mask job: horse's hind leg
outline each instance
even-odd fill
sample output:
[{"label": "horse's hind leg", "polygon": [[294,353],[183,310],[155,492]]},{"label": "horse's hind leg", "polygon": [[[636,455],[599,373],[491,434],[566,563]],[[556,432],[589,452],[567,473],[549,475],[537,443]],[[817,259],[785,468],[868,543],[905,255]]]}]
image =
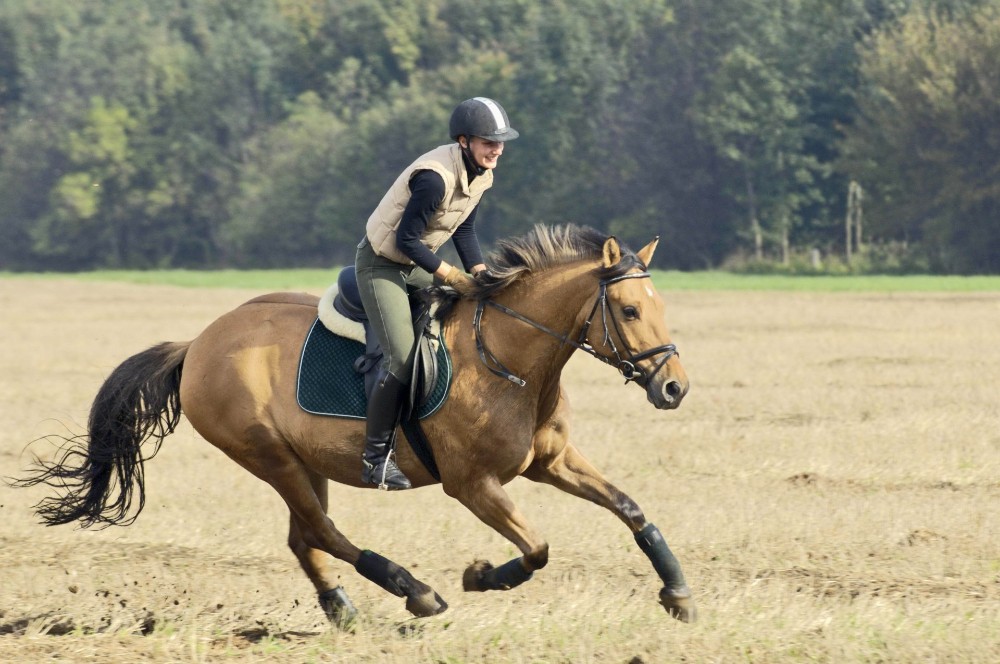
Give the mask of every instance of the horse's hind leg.
[{"label": "horse's hind leg", "polygon": [[[337,582],[337,578],[331,564],[332,559],[327,552],[311,547],[306,543],[303,533],[306,526],[294,512],[290,512],[290,520],[288,544],[306,574],[317,590],[320,604],[330,621],[342,629],[350,628],[357,616],[357,611],[344,590]],[[312,488],[324,512],[328,511],[328,479],[307,470]]]},{"label": "horse's hind leg", "polygon": [[659,594],[660,603],[671,616],[685,622],[693,622],[696,618],[696,608],[679,563],[656,526],[647,521],[642,511],[634,501],[605,479],[602,475],[568,440],[568,430],[566,421],[555,418],[548,426],[540,430],[535,439],[536,458],[523,475],[531,480],[552,485],[568,493],[586,499],[611,511],[631,529],[641,550],[646,554],[664,584]]},{"label": "horse's hind leg", "polygon": [[[292,514],[296,536],[295,546],[308,555],[298,557],[307,573],[317,573],[321,583],[316,588],[330,585],[329,578],[315,564],[315,554],[310,549],[322,551],[352,564],[361,575],[399,597],[407,597],[406,608],[416,616],[423,617],[443,612],[448,606],[433,589],[414,578],[407,570],[374,552],[357,548],[338,530],[326,513],[324,505],[313,484],[314,475],[296,457],[276,454],[252,471],[269,483],[284,499]],[[327,599],[336,602],[336,598],[327,595]]]}]

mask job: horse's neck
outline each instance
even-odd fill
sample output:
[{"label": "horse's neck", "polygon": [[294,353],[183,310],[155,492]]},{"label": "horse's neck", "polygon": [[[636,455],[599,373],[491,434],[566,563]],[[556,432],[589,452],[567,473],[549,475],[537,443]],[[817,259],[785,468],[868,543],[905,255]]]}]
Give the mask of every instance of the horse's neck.
[{"label": "horse's neck", "polygon": [[[591,305],[594,295],[593,290],[580,287],[581,282],[586,283],[585,274],[594,269],[589,263],[556,268],[528,277],[525,281],[498,295],[495,300],[527,318],[575,341],[586,313],[583,309]],[[513,373],[538,386],[551,389],[557,386],[562,369],[574,351],[573,347],[529,324],[487,306],[483,319],[483,336],[490,350],[501,359]]]}]

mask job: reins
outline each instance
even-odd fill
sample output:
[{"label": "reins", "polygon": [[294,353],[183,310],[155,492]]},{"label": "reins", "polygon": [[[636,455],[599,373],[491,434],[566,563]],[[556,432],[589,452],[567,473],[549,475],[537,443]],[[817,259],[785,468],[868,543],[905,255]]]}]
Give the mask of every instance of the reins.
[{"label": "reins", "polygon": [[[623,357],[613,340],[608,323],[609,317],[613,328],[624,345],[625,339],[613,311],[607,305],[607,286],[627,279],[652,277],[648,272],[621,275],[600,281],[598,296],[576,340],[570,339],[569,333],[561,334],[529,318],[506,306],[490,300],[479,300],[473,322],[477,349],[482,363],[493,373],[522,387],[526,386],[526,381],[511,372],[496,355],[487,348],[482,338],[482,316],[486,306],[490,306],[559,340],[562,345],[568,345],[585,352],[608,365],[615,366],[627,382],[634,381],[644,384],[647,378],[655,373],[673,356],[678,354],[675,344],[666,344],[638,353],[632,353],[625,347],[629,357]],[[600,309],[604,332],[603,345],[610,347],[616,359],[612,360],[599,354],[586,339],[598,309]],[[648,374],[637,366],[638,362],[660,354],[664,355]]]}]

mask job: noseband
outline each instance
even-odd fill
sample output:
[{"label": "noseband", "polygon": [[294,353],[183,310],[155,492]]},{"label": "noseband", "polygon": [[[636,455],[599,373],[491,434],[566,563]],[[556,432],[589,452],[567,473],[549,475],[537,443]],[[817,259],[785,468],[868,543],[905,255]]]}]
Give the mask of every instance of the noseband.
[{"label": "noseband", "polygon": [[[609,322],[624,345],[625,339],[613,310],[607,304],[607,286],[628,279],[651,277],[648,272],[621,275],[600,281],[598,296],[576,340],[571,340],[568,334],[561,334],[505,306],[490,300],[480,300],[473,321],[477,348],[482,362],[491,372],[523,387],[527,382],[515,375],[485,346],[482,337],[481,319],[486,306],[490,306],[535,328],[559,340],[562,345],[568,345],[585,352],[605,363],[616,367],[625,379],[626,384],[632,380],[644,386],[649,376],[654,375],[673,356],[678,354],[675,344],[666,344],[638,353],[632,353],[625,348],[629,355],[623,358],[610,333]],[[610,346],[615,358],[610,360],[599,353],[585,340],[599,310],[604,329],[604,346]],[[663,355],[647,375],[636,363],[658,355]]]}]

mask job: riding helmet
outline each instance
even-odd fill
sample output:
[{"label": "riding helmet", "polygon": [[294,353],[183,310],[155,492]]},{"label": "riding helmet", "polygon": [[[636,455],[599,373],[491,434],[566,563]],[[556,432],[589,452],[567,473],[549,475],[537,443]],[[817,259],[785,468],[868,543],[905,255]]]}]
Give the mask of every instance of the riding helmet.
[{"label": "riding helmet", "polygon": [[519,132],[510,126],[507,114],[501,105],[494,100],[484,97],[475,97],[461,102],[452,113],[449,125],[450,135],[453,140],[457,140],[458,136],[464,135],[468,137],[475,136],[488,140],[502,142],[513,140],[519,136]]}]

